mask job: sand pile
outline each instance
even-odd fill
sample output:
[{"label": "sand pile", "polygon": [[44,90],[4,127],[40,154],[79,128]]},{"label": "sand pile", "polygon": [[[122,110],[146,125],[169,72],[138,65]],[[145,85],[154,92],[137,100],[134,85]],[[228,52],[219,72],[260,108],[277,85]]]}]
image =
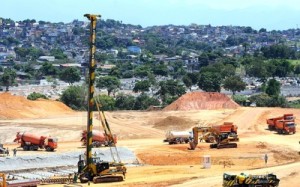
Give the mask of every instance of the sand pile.
[{"label": "sand pile", "polygon": [[30,118],[34,118],[43,117],[51,115],[65,114],[73,112],[72,109],[71,109],[64,104],[60,102],[51,100],[46,100],[42,99],[34,101],[28,100],[25,98],[21,96],[14,96],[9,93],[1,93],[0,96],[0,119],[11,119]]},{"label": "sand pile", "polygon": [[193,110],[198,110],[202,109],[206,110],[227,109],[235,109],[239,107],[239,105],[232,100],[227,96],[225,94],[213,92],[192,92],[186,94],[182,96],[172,103],[163,109],[163,111],[184,110],[182,111]]},{"label": "sand pile", "polygon": [[153,127],[158,129],[167,130],[185,130],[197,124],[196,122],[189,119],[181,118],[174,116],[169,116],[155,123]]}]

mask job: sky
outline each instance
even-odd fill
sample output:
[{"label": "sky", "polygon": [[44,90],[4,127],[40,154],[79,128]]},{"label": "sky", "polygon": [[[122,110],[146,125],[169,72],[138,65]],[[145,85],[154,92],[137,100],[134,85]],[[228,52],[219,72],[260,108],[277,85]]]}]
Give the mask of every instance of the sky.
[{"label": "sky", "polygon": [[166,25],[170,24],[177,25],[189,25],[193,23],[200,25],[205,25],[210,24],[214,26],[230,25],[235,26],[250,26],[255,29],[265,28],[268,30],[282,30],[300,27],[300,0],[1,0],[0,5],[0,17],[5,18],[10,18],[16,21],[31,19],[55,22],[63,22],[68,23],[75,19],[88,21],[83,15],[87,13],[92,14],[100,14],[102,19],[112,19],[135,25],[140,25],[144,27],[158,25]]}]

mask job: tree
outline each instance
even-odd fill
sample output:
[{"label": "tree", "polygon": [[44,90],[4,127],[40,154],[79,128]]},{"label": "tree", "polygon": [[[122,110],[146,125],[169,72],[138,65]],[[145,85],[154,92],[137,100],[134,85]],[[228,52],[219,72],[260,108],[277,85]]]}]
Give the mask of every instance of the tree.
[{"label": "tree", "polygon": [[122,93],[116,96],[115,107],[120,110],[133,110],[133,108],[134,110],[135,100],[134,96],[130,95],[126,95]]},{"label": "tree", "polygon": [[66,56],[61,49],[57,48],[53,49],[50,50],[50,55],[55,57],[55,59],[66,59],[67,58],[67,54]]},{"label": "tree", "polygon": [[159,82],[159,87],[160,87],[156,94],[160,96],[163,101],[166,101],[169,96],[172,96],[179,97],[184,94],[186,93],[185,90],[184,86],[177,81],[175,80],[166,80],[168,81],[163,81]]},{"label": "tree", "polygon": [[75,67],[68,67],[64,69],[59,73],[59,76],[60,80],[64,81],[72,85],[75,81],[76,82],[80,81],[81,77],[80,75],[80,71]]},{"label": "tree", "polygon": [[121,85],[120,81],[117,77],[109,76],[103,76],[105,77],[101,77],[96,80],[96,87],[101,89],[102,88],[106,88],[108,92],[109,97],[111,93],[116,91],[120,86]]},{"label": "tree", "polygon": [[236,94],[234,93],[244,90],[246,87],[246,83],[244,83],[242,79],[238,76],[230,76],[228,77],[224,80],[224,81],[223,85],[224,89],[229,90],[231,90],[234,96]]},{"label": "tree", "polygon": [[191,78],[189,76],[185,75],[182,79],[183,82],[187,88],[191,90],[192,85],[193,85]]},{"label": "tree", "polygon": [[53,64],[49,62],[45,62],[40,69],[43,74],[43,75],[50,76],[56,76],[57,74],[57,68],[52,65]]},{"label": "tree", "polygon": [[141,78],[147,77],[150,72],[150,68],[149,67],[144,65],[145,66],[141,65],[143,66],[137,66],[134,70],[134,75]]},{"label": "tree", "polygon": [[101,104],[101,108],[100,109],[104,111],[111,110],[109,111],[114,110],[115,102],[114,98],[111,97],[107,95],[98,95],[93,98],[98,101]]},{"label": "tree", "polygon": [[144,80],[136,82],[135,87],[134,85],[133,91],[137,93],[138,92],[145,92],[149,91],[149,89],[151,85],[150,86],[150,81],[146,80]]},{"label": "tree", "polygon": [[6,87],[6,91],[9,91],[9,87],[13,85],[15,82],[16,76],[17,76],[15,71],[14,70],[10,68],[6,68],[4,71],[4,72],[0,77],[0,81],[2,85]]},{"label": "tree", "polygon": [[221,88],[221,77],[219,73],[213,72],[202,72],[201,74],[200,72],[199,80],[198,84],[199,88],[207,92],[220,92]]},{"label": "tree", "polygon": [[163,64],[158,64],[160,65],[157,65],[152,68],[153,74],[157,75],[166,76],[168,75],[168,70],[167,66]]},{"label": "tree", "polygon": [[157,99],[149,97],[147,94],[143,94],[143,93],[137,97],[134,105],[134,109],[137,110],[144,110],[148,108],[150,107],[148,106],[155,105],[160,105],[160,103]]},{"label": "tree", "polygon": [[[300,64],[299,64],[295,66],[294,73],[296,74],[300,74]],[[0,71],[1,71],[1,70],[0,69]]]},{"label": "tree", "polygon": [[269,64],[266,62],[260,59],[256,59],[251,62],[251,64],[245,66],[246,72],[246,74],[252,77],[259,77],[262,82],[266,82],[268,76],[269,78],[272,74],[273,68],[269,68]]},{"label": "tree", "polygon": [[266,91],[266,93],[270,96],[279,96],[280,92],[280,83],[274,79],[270,79],[267,84]]},{"label": "tree", "polygon": [[60,98],[61,101],[68,106],[75,110],[85,110],[87,107],[87,102],[86,100],[87,96],[87,92],[86,92],[84,87],[82,86],[69,86],[62,94]]}]

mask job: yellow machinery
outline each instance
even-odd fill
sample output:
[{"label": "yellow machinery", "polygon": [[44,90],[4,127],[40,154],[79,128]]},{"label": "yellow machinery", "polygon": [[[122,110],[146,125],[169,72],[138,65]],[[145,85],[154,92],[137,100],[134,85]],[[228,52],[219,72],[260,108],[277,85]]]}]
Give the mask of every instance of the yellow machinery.
[{"label": "yellow machinery", "polygon": [[6,178],[4,173],[0,173],[0,187],[7,187]]},{"label": "yellow machinery", "polygon": [[238,144],[234,143],[229,143],[232,141],[238,141],[239,139],[236,133],[226,132],[221,132],[215,128],[213,127],[195,127],[192,129],[193,135],[193,139],[190,143],[190,149],[194,151],[198,144],[199,134],[200,132],[201,134],[201,139],[205,140],[207,142],[212,143],[210,146],[210,148],[219,148],[217,149],[226,148],[236,148]]},{"label": "yellow machinery", "polygon": [[[85,14],[84,16],[90,20],[90,47],[89,70],[89,77],[88,100],[88,108],[87,131],[86,155],[86,159],[84,160],[80,158],[78,165],[78,176],[81,182],[84,183],[89,181],[93,181],[95,183],[107,182],[122,181],[124,180],[126,172],[126,168],[123,163],[119,160],[119,162],[109,162],[100,160],[100,158],[92,156],[92,140],[93,118],[93,114],[94,100],[93,96],[94,92],[95,72],[95,66],[96,68],[95,59],[95,55],[96,49],[95,45],[96,33],[96,29],[97,17],[101,17],[98,15]],[[107,133],[108,137],[112,137],[110,131],[109,126],[105,118],[104,113],[99,111],[101,116],[99,116],[106,134]],[[97,106],[99,108],[98,103]]]},{"label": "yellow machinery", "polygon": [[278,187],[279,185],[280,179],[278,179],[276,175],[272,174],[260,175],[246,175],[243,173],[242,173],[239,175],[235,175],[224,173],[223,176],[223,187]]}]

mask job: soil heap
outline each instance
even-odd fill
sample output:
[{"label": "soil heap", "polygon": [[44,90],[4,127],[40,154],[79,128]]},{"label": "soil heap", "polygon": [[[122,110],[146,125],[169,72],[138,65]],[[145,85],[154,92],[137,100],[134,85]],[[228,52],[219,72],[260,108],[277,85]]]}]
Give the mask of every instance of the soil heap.
[{"label": "soil heap", "polygon": [[182,118],[174,116],[169,116],[155,123],[153,127],[158,129],[165,130],[184,130],[190,128],[192,126],[196,125],[197,123],[189,119]]},{"label": "soil heap", "polygon": [[184,111],[191,110],[207,110],[226,109],[235,109],[239,107],[239,105],[232,100],[227,96],[225,94],[214,92],[191,92],[185,94],[169,105],[164,108],[163,111],[169,111],[180,110]]},{"label": "soil heap", "polygon": [[34,118],[43,117],[51,115],[59,115],[64,114],[71,113],[74,111],[64,104],[60,102],[51,100],[39,99],[35,101],[28,100],[22,96],[14,96],[7,92],[0,94],[0,119],[13,119],[30,118]]}]

